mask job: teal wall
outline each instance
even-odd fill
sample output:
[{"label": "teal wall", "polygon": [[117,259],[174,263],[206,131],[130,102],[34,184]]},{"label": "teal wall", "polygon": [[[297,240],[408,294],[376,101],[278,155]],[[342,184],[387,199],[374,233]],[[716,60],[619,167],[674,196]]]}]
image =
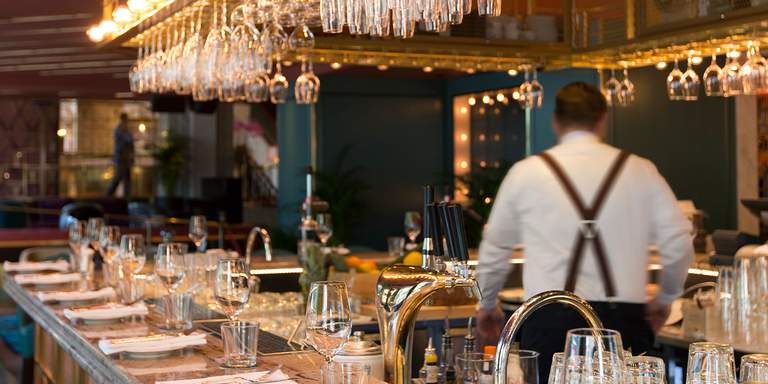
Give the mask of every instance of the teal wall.
[{"label": "teal wall", "polygon": [[312,106],[298,105],[292,100],[277,107],[277,134],[279,150],[278,189],[278,221],[282,230],[291,233],[298,232],[301,205],[306,193],[306,170],[310,163],[310,142],[311,128],[313,123]]}]

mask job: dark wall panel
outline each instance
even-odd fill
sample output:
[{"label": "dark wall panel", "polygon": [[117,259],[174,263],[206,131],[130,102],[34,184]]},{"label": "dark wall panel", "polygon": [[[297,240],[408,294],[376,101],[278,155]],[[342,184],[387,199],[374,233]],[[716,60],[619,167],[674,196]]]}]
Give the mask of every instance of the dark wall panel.
[{"label": "dark wall panel", "polygon": [[[635,83],[637,92],[636,102],[630,107],[612,109],[612,125],[609,140],[615,145],[652,160],[670,184],[679,199],[692,199],[698,207],[710,215],[709,228],[732,228],[736,226],[734,132],[732,100],[719,97],[707,97],[702,95],[697,102],[669,101],[666,94],[665,82],[668,70],[661,72],[652,67],[630,71],[630,79]],[[699,73],[710,63],[706,62],[698,66]]]}]

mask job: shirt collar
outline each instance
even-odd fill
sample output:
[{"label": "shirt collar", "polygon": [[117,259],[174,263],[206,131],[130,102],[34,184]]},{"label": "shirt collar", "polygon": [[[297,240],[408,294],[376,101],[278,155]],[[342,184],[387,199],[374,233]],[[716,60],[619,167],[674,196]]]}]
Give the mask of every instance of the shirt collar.
[{"label": "shirt collar", "polygon": [[559,142],[562,144],[576,142],[600,142],[599,138],[592,132],[587,131],[583,130],[573,130],[560,137]]}]

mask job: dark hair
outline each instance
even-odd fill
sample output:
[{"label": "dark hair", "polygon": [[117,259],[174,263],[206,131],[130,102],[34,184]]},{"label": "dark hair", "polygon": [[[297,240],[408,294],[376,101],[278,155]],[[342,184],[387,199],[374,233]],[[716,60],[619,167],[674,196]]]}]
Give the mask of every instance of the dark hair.
[{"label": "dark hair", "polygon": [[555,109],[554,116],[560,124],[565,126],[574,125],[593,128],[607,111],[607,104],[604,95],[593,85],[583,82],[573,82],[565,86],[559,90],[556,96]]},{"label": "dark hair", "polygon": [[128,116],[127,113],[124,112],[119,115],[120,122],[121,121],[126,122],[128,120]]}]

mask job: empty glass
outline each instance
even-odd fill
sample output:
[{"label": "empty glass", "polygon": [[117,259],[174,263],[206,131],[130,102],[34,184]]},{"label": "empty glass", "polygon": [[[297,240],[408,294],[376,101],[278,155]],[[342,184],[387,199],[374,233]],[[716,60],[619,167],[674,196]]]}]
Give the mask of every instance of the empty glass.
[{"label": "empty glass", "polygon": [[768,329],[768,254],[762,245],[749,252],[740,252],[736,254],[735,265],[736,276],[735,283],[735,290],[736,328],[739,332],[737,342],[741,344],[762,346],[768,344],[768,333],[764,330]]},{"label": "empty glass", "polygon": [[184,278],[187,268],[185,262],[185,256],[187,249],[187,245],[182,243],[160,243],[157,248],[157,252],[155,262],[155,273],[170,294],[173,294]]},{"label": "empty glass", "polygon": [[325,359],[327,368],[330,370],[334,355],[341,349],[348,339],[352,328],[351,311],[346,283],[338,281],[318,281],[312,283],[308,294],[305,321],[307,342]]},{"label": "empty glass", "polygon": [[716,54],[713,52],[710,65],[706,69],[703,75],[703,80],[706,96],[723,96],[723,87],[722,78],[723,70],[718,64],[716,58]]},{"label": "empty glass", "polygon": [[114,260],[119,252],[120,238],[120,228],[117,226],[105,226],[101,228],[100,239],[100,244],[101,252],[104,263],[103,267],[105,284],[109,285],[113,285],[115,281],[115,271],[113,267],[115,265]]},{"label": "empty glass", "polygon": [[751,355],[746,355],[741,358],[739,381],[741,383],[764,383],[768,382],[768,354],[749,354]]},{"label": "empty glass", "polygon": [[698,75],[695,71],[692,64],[692,59],[689,55],[687,63],[687,70],[683,75],[681,81],[683,100],[690,101],[694,101],[698,99],[699,92],[700,86],[700,80]]},{"label": "empty glass", "polygon": [[232,321],[221,324],[221,331],[224,353],[224,361],[222,365],[229,368],[249,368],[257,365],[258,336],[259,336],[259,322]]},{"label": "empty glass", "polygon": [[330,365],[322,366],[320,370],[320,384],[367,384],[370,377],[371,368],[368,364],[354,363],[333,363]]},{"label": "empty glass", "polygon": [[192,298],[189,294],[177,294],[172,294],[166,295],[163,305],[163,312],[165,319],[164,329],[171,330],[181,330],[190,329],[192,326],[191,312]]},{"label": "empty glass", "polygon": [[761,54],[757,43],[750,42],[747,51],[747,59],[739,70],[739,77],[742,87],[742,94],[752,95],[768,89],[768,64]]},{"label": "empty glass", "polygon": [[548,379],[548,384],[562,384],[564,379],[564,352],[558,352],[552,355],[552,362]]},{"label": "empty glass", "polygon": [[739,75],[740,65],[738,61],[739,53],[736,51],[729,51],[727,55],[728,61],[723,69],[721,80],[725,97],[726,96],[734,96],[742,94],[742,85],[741,78]]},{"label": "empty glass", "polygon": [[682,82],[683,76],[683,72],[679,70],[678,60],[675,58],[673,70],[669,74],[666,81],[668,98],[671,100],[683,100],[684,98]]},{"label": "empty glass", "polygon": [[197,253],[205,250],[205,241],[207,237],[208,233],[207,222],[206,217],[202,215],[193,215],[190,219],[188,236],[192,241],[195,245]]},{"label": "empty glass", "polygon": [[564,381],[570,384],[585,383],[622,384],[623,374],[625,368],[624,355],[620,334],[616,331],[605,329],[581,328],[568,331],[566,338],[564,357]]},{"label": "empty glass", "polygon": [[456,355],[455,360],[456,382],[467,384],[479,384],[493,381],[494,357],[480,353],[461,353]]},{"label": "empty glass", "polygon": [[313,73],[312,62],[302,61],[302,74],[297,79],[295,83],[294,95],[297,104],[313,104],[317,102],[320,88],[320,79]]},{"label": "empty glass", "polygon": [[320,11],[322,23],[322,31],[328,33],[342,33],[345,22],[346,11],[345,10],[345,0],[320,0]]},{"label": "empty glass", "polygon": [[732,384],[736,383],[733,348],[727,344],[704,342],[697,342],[689,345],[689,353],[686,378],[686,384]]},{"label": "empty glass", "polygon": [[238,316],[248,302],[251,290],[249,278],[250,273],[243,259],[232,257],[226,257],[218,260],[216,271],[214,289],[214,297],[224,313],[227,315],[231,322],[235,322]]},{"label": "empty glass", "polygon": [[625,384],[666,384],[665,373],[665,365],[663,360],[657,357],[643,356],[630,356],[625,358],[625,367],[626,365],[624,380]]},{"label": "empty glass", "polygon": [[605,95],[607,103],[610,106],[619,105],[619,90],[622,84],[615,78],[615,70],[611,69],[609,78],[605,84]]},{"label": "empty glass", "polygon": [[78,266],[77,262],[78,258],[77,255],[79,255],[81,248],[80,246],[81,242],[85,237],[85,229],[86,223],[85,221],[75,220],[69,224],[68,229],[68,242],[70,249],[70,260],[71,268],[74,272],[78,270]]},{"label": "empty glass", "polygon": [[121,237],[119,256],[119,260],[122,271],[123,274],[127,276],[137,273],[143,268],[146,260],[146,252],[144,238],[142,235],[136,234],[126,234]]},{"label": "empty glass", "polygon": [[270,101],[275,104],[280,104],[285,103],[288,97],[289,93],[289,85],[287,79],[282,72],[281,64],[278,62],[276,65],[276,69],[275,73],[270,81],[269,85],[269,89]]},{"label": "empty glass", "polygon": [[95,250],[100,251],[100,240],[101,230],[105,223],[103,218],[99,217],[94,217],[88,219],[86,231],[89,245]]},{"label": "empty glass", "polygon": [[528,350],[516,350],[509,353],[508,360],[508,365],[506,374],[508,383],[527,384],[538,384],[539,380],[538,360],[539,356],[539,352]]}]

